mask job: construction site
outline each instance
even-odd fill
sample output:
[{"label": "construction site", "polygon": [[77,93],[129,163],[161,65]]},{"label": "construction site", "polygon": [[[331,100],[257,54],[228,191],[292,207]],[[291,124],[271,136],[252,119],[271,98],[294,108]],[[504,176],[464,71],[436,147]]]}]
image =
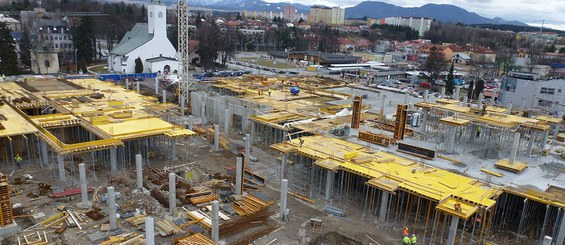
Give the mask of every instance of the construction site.
[{"label": "construction site", "polygon": [[0,84],[0,209],[0,234],[3,244],[395,244],[401,244],[403,230],[416,235],[420,244],[563,244],[565,236],[565,203],[564,180],[565,148],[562,117],[552,117],[489,104],[480,97],[476,102],[459,95],[459,88],[450,96],[416,98],[406,94],[380,90],[325,77],[247,75],[240,78],[217,78],[190,92],[189,100],[167,100],[167,91],[138,82],[133,86],[89,78],[62,78],[30,76]]}]

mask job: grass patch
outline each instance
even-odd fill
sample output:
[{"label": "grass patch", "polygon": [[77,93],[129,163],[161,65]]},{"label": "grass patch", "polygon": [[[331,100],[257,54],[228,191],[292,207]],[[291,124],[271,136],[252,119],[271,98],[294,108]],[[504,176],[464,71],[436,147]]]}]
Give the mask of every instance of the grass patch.
[{"label": "grass patch", "polygon": [[105,64],[101,65],[94,66],[89,68],[89,71],[100,74],[105,74],[110,73]]}]

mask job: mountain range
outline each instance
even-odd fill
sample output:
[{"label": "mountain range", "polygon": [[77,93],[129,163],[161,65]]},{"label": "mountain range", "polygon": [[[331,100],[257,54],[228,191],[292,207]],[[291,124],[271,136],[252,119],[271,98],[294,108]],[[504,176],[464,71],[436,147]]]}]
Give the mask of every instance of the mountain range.
[{"label": "mountain range", "polygon": [[[351,7],[345,9],[345,18],[362,18],[367,17],[374,18],[397,17],[407,17],[412,16],[433,18],[438,21],[446,23],[450,22],[454,23],[473,24],[498,24],[528,26],[520,21],[508,21],[498,17],[492,19],[484,17],[478,14],[453,5],[441,4],[427,4],[420,7],[402,7],[382,2],[374,1],[364,1],[355,6]],[[238,11],[244,10],[249,11],[267,12],[271,11],[274,13],[282,12],[285,6],[292,5],[296,7],[298,13],[304,13],[306,14],[310,12],[310,6],[296,3],[271,3],[260,0],[191,0],[188,5],[196,7],[202,7],[215,10]],[[177,4],[176,0],[164,0],[170,4]]]}]

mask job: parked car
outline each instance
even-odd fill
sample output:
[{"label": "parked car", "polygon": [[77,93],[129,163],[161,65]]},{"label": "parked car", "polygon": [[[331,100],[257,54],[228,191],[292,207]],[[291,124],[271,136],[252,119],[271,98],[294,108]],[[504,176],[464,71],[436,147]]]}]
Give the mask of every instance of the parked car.
[{"label": "parked car", "polygon": [[290,74],[297,75],[299,74],[299,72],[293,71],[289,71],[288,73]]},{"label": "parked car", "polygon": [[423,88],[428,89],[426,88],[431,88],[432,86],[430,83],[426,82],[420,82],[419,85],[422,89]]}]

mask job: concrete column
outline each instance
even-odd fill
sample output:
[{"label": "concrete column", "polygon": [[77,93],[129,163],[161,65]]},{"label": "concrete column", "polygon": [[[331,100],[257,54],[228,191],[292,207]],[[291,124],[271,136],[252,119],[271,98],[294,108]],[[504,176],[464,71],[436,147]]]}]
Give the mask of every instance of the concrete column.
[{"label": "concrete column", "polygon": [[227,134],[228,134],[229,128],[229,121],[230,123],[229,116],[229,109],[226,108],[224,114],[224,133]]},{"label": "concrete column", "polygon": [[250,155],[251,147],[251,138],[250,134],[246,134],[245,137],[245,162],[247,165],[250,161],[250,159],[251,153]]},{"label": "concrete column", "polygon": [[459,218],[455,216],[452,216],[448,237],[446,244],[447,245],[454,245],[457,231],[458,224]]},{"label": "concrete column", "polygon": [[159,82],[158,77],[155,77],[155,95],[158,95],[159,91]]},{"label": "concrete column", "polygon": [[215,151],[219,151],[219,140],[220,136],[219,125],[214,125],[214,134],[215,132],[214,141],[214,149]]},{"label": "concrete column", "polygon": [[193,123],[194,119],[192,115],[190,115],[189,114],[188,119],[189,124],[188,129],[191,130],[193,129]]},{"label": "concrete column", "polygon": [[386,100],[387,95],[385,94],[383,94],[382,97],[381,106],[379,114],[380,115],[380,119],[384,121],[385,118],[384,111]]},{"label": "concrete column", "polygon": [[168,213],[172,216],[174,216],[174,211],[176,207],[176,177],[175,173],[169,173],[169,206],[170,212]]},{"label": "concrete column", "polygon": [[236,164],[236,183],[235,185],[236,195],[242,195],[243,187],[243,164],[243,160],[241,157],[237,157]]},{"label": "concrete column", "polygon": [[42,165],[44,166],[48,166],[49,164],[49,160],[47,144],[44,140],[40,140],[41,149]]},{"label": "concrete column", "polygon": [[468,98],[469,97],[465,96],[464,95],[463,104],[462,103],[463,107],[467,107],[468,103]]},{"label": "concrete column", "polygon": [[532,154],[534,141],[537,134],[537,132],[533,130],[531,130],[530,133],[527,151],[527,155],[529,158]]},{"label": "concrete column", "polygon": [[143,189],[143,173],[142,162],[142,158],[141,154],[136,154],[136,165],[137,183],[137,188],[141,193]]},{"label": "concrete column", "polygon": [[429,91],[427,90],[425,90],[423,96],[424,102],[428,102],[428,97]]},{"label": "concrete column", "polygon": [[326,182],[325,199],[328,201],[330,201],[332,197],[333,185],[334,176],[334,172],[331,170],[326,170]]},{"label": "concrete column", "polygon": [[286,179],[287,175],[286,177],[286,170],[288,159],[288,154],[282,154],[281,171],[281,182],[282,180],[282,179]]},{"label": "concrete column", "polygon": [[515,162],[515,160],[517,153],[519,145],[520,137],[520,133],[514,133],[513,143],[512,144],[511,153],[509,157],[509,163],[511,164]]},{"label": "concrete column", "polygon": [[457,86],[455,86],[455,91],[453,97],[454,100],[459,100],[460,94],[460,86],[455,85]]},{"label": "concrete column", "polygon": [[136,90],[139,94],[140,90],[140,82],[138,81],[136,81]]},{"label": "concrete column", "polygon": [[85,164],[84,163],[80,163],[79,166],[79,176],[80,180],[81,196],[81,204],[83,208],[89,207],[88,206],[88,201],[87,182],[86,175]]},{"label": "concrete column", "polygon": [[216,242],[218,243],[219,241],[219,202],[216,200],[215,200],[211,202],[212,206],[211,223],[211,239]]},{"label": "concrete column", "polygon": [[548,236],[544,236],[542,243],[542,245],[552,245],[552,237]]},{"label": "concrete column", "polygon": [[511,114],[512,108],[512,103],[508,103],[507,108],[507,114]]},{"label": "concrete column", "polygon": [[493,97],[492,99],[491,97],[490,105],[492,106],[496,105],[495,104],[496,95],[498,91],[496,88],[492,91]]},{"label": "concrete column", "polygon": [[[565,213],[564,213],[561,218],[561,226],[560,224],[559,232],[557,236],[556,243],[554,244],[564,244],[565,236]],[[561,213],[563,213],[562,211]]]},{"label": "concrete column", "polygon": [[205,106],[205,99],[204,102],[201,103],[201,108],[199,109],[201,109],[200,113],[201,117],[201,122],[202,124],[206,124],[206,120],[205,111],[206,113]]},{"label": "concrete column", "polygon": [[167,101],[167,97],[166,99],[167,93],[167,92],[164,88],[162,91],[162,103],[166,103]]},{"label": "concrete column", "polygon": [[251,143],[252,145],[255,141],[256,129],[256,123],[253,121],[251,121]]},{"label": "concrete column", "polygon": [[380,223],[384,223],[387,215],[388,209],[388,205],[390,193],[386,192],[383,192],[381,199],[380,209],[379,213],[379,217],[378,222]]},{"label": "concrete column", "polygon": [[181,111],[181,118],[184,118],[185,114],[185,102],[186,98],[182,97],[180,101]]},{"label": "concrete column", "polygon": [[125,80],[126,90],[127,90],[131,89],[129,87],[129,80],[127,77]]},{"label": "concrete column", "polygon": [[541,150],[542,152],[545,148],[549,133],[549,129],[547,132],[546,130],[543,134],[543,137],[541,143]]},{"label": "concrete column", "polygon": [[287,206],[287,197],[288,185],[288,181],[287,179],[283,179],[281,183],[281,190],[280,195],[281,193],[280,202],[280,217],[284,222],[284,213],[286,212]]},{"label": "concrete column", "polygon": [[441,87],[441,98],[444,98],[445,97],[446,89],[445,87]]},{"label": "concrete column", "polygon": [[146,245],[155,245],[155,241],[154,236],[155,238],[154,231],[154,221],[153,217],[146,217],[145,222],[145,235]]},{"label": "concrete column", "polygon": [[107,198],[108,209],[108,213],[110,226],[110,230],[114,230],[117,228],[116,221],[116,213],[115,194],[114,187],[110,186],[111,187],[107,187],[107,192],[108,200]]},{"label": "concrete column", "polygon": [[172,138],[171,141],[171,152],[172,150],[171,154],[172,160],[178,159],[177,158],[177,151],[176,138]]},{"label": "concrete column", "polygon": [[113,148],[110,148],[111,167],[111,174],[114,175],[116,174],[117,170],[117,149],[115,147],[111,147]]},{"label": "concrete column", "polygon": [[409,104],[409,95],[410,94],[406,93],[404,95],[404,104],[407,105]]},{"label": "concrete column", "polygon": [[553,137],[553,141],[555,142],[557,141],[557,137],[560,130],[560,126],[561,126],[560,124],[556,124],[554,128]]},{"label": "concrete column", "polygon": [[478,110],[479,109],[482,109],[482,105],[484,96],[482,92],[479,94],[477,105]]},{"label": "concrete column", "polygon": [[58,164],[59,178],[62,183],[65,183],[66,181],[65,170],[64,161],[64,157],[63,155],[59,155],[57,156]]},{"label": "concrete column", "polygon": [[447,133],[448,133],[447,137],[446,148],[446,152],[451,153],[455,152],[454,151],[455,139],[457,126],[447,125],[448,127]]}]

